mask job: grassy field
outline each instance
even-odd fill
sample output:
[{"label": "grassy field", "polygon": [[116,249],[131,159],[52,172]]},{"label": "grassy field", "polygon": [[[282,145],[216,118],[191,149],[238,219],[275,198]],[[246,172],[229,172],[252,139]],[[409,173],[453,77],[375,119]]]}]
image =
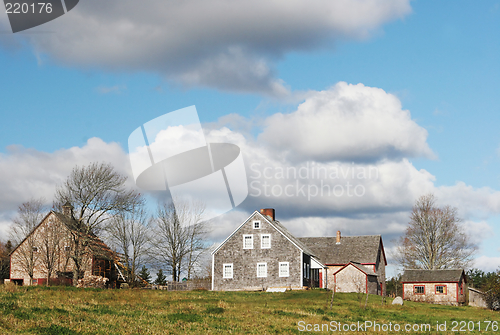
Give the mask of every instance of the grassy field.
[{"label": "grassy field", "polygon": [[[337,322],[356,328],[356,334],[379,334],[396,333],[370,328],[357,328],[358,323],[365,326],[365,321],[376,322],[381,325],[391,323],[393,331],[396,324],[400,325],[404,334],[404,324],[430,324],[432,328],[418,333],[425,334],[436,334],[436,322],[447,323],[447,331],[442,333],[452,333],[452,322],[465,321],[469,328],[474,327],[475,331],[466,333],[489,334],[500,334],[500,330],[495,331],[495,324],[490,324],[486,332],[487,321],[500,322],[500,313],[469,307],[455,307],[405,302],[405,306],[392,306],[389,298],[383,306],[380,297],[370,295],[367,308],[364,308],[365,296],[355,294],[336,294],[332,310],[330,304],[331,293],[323,290],[298,291],[282,293],[242,292],[215,292],[205,291],[175,292],[144,290],[107,290],[66,288],[24,287],[8,288],[0,286],[0,334],[201,334],[276,334],[304,333],[298,329],[320,327],[327,324],[330,333],[351,333],[347,332],[332,331]],[[463,323],[456,326],[459,331]]]}]

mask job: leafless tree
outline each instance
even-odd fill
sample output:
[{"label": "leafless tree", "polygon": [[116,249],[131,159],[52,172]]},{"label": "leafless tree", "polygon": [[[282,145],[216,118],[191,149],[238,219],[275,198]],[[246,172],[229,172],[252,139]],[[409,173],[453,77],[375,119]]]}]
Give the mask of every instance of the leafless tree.
[{"label": "leafless tree", "polygon": [[[72,219],[67,221],[71,231],[72,243],[71,257],[74,263],[74,285],[82,276],[83,263],[86,253],[96,245],[93,238],[103,227],[105,222],[121,212],[131,211],[142,200],[136,191],[128,189],[125,184],[127,177],[117,172],[110,164],[102,163],[92,163],[87,166],[76,166],[63,184],[56,189],[56,206],[60,207],[67,202],[74,207]],[[91,252],[99,252],[99,250],[91,250]]]},{"label": "leafless tree", "polygon": [[46,285],[49,286],[52,274],[55,272],[57,265],[61,259],[66,258],[65,242],[67,235],[67,228],[59,222],[49,221],[38,229],[36,237],[39,245],[40,258],[39,256],[40,263],[46,272],[47,280]]},{"label": "leafless tree", "polygon": [[457,215],[457,209],[449,206],[439,207],[436,204],[436,198],[432,193],[419,198],[416,202],[411,213],[409,225],[404,235],[398,240],[395,255],[398,262],[403,268],[420,269],[433,269],[462,268],[467,266],[472,259],[477,247],[465,233],[463,228]]},{"label": "leafless tree", "polygon": [[203,220],[204,207],[203,205],[176,199],[175,206],[173,201],[167,202],[159,205],[157,211],[156,217],[154,221],[155,225],[155,238],[153,242],[154,251],[152,255],[160,263],[166,264],[170,271],[173,281],[179,281],[182,270],[187,271],[188,278],[190,278],[196,265],[201,253],[205,248],[205,241],[207,230],[206,224]]},{"label": "leafless tree", "polygon": [[10,235],[14,245],[18,247],[16,255],[19,258],[16,260],[19,265],[30,277],[30,285],[33,284],[34,269],[40,258],[40,247],[37,243],[36,237],[32,234],[31,234],[35,227],[40,223],[44,216],[47,209],[44,204],[44,200],[41,198],[39,199],[33,199],[20,205],[18,208],[16,217],[13,220],[13,225],[11,226]]},{"label": "leafless tree", "polygon": [[150,218],[144,207],[140,203],[129,212],[122,212],[111,219],[106,226],[107,238],[112,246],[117,250],[123,254],[123,259],[125,270],[125,275],[128,283],[131,285],[136,285],[136,276],[140,266],[144,260],[150,247],[149,242],[151,238],[149,227]]}]

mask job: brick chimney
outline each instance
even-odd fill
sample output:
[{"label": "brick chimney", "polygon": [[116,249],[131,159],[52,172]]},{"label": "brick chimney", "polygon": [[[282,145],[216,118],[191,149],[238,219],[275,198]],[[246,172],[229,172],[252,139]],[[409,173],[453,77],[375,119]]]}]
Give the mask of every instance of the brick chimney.
[{"label": "brick chimney", "polygon": [[273,221],[275,220],[275,209],[271,208],[268,208],[264,209],[260,209],[260,213],[267,216]]},{"label": "brick chimney", "polygon": [[73,211],[74,207],[67,201],[62,207],[63,211],[63,215],[64,215],[69,218],[72,218],[73,214]]},{"label": "brick chimney", "polygon": [[338,230],[336,236],[336,244],[340,244],[341,240],[341,234],[340,230]]}]

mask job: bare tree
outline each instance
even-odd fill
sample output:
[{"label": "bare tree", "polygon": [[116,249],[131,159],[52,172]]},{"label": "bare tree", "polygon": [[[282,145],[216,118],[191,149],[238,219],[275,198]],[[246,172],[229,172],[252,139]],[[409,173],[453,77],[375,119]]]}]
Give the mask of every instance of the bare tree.
[{"label": "bare tree", "polygon": [[460,219],[457,215],[457,209],[449,206],[439,207],[436,206],[436,198],[432,193],[419,198],[416,202],[411,213],[409,225],[405,233],[398,241],[395,255],[398,262],[403,268],[422,269],[435,269],[458,268],[466,267],[470,262],[477,248],[469,239],[460,223]]},{"label": "bare tree", "polygon": [[11,226],[10,235],[12,240],[18,249],[16,256],[18,257],[17,262],[22,269],[30,276],[30,285],[33,284],[34,269],[39,261],[40,255],[40,246],[38,246],[36,238],[32,232],[36,226],[40,223],[44,216],[47,208],[44,205],[44,201],[41,197],[40,199],[33,199],[20,205],[18,208],[16,217],[13,220],[13,225]]},{"label": "bare tree", "polygon": [[67,234],[67,228],[58,222],[51,221],[49,220],[46,224],[38,229],[37,239],[40,247],[40,255],[39,259],[42,266],[46,272],[46,277],[47,281],[45,285],[49,286],[51,277],[55,271],[60,259],[66,256],[66,253],[64,249],[64,244]]},{"label": "bare tree", "polygon": [[155,225],[155,238],[153,242],[154,253],[152,253],[153,257],[159,262],[167,265],[173,281],[179,281],[182,270],[186,270],[190,279],[202,251],[205,247],[204,241],[207,231],[206,224],[203,220],[204,206],[200,204],[193,203],[176,199],[175,206],[173,201],[167,202],[159,205],[157,211],[156,217],[154,221]]},{"label": "bare tree", "polygon": [[140,264],[142,264],[147,254],[149,247],[150,236],[149,225],[150,218],[145,209],[140,203],[129,212],[122,212],[111,219],[106,226],[106,230],[111,247],[112,246],[124,255],[123,265],[126,270],[126,280],[131,285],[136,285],[136,278]]},{"label": "bare tree", "polygon": [[[131,211],[141,200],[139,194],[133,190],[127,189],[125,185],[127,178],[116,171],[110,164],[102,163],[92,163],[87,166],[76,166],[66,180],[56,191],[56,200],[57,206],[68,203],[75,207],[71,214],[72,220],[66,220],[71,232],[72,244],[71,257],[74,263],[74,285],[82,276],[83,263],[86,253],[96,245],[93,238],[103,227],[105,222],[121,212]],[[91,252],[99,252],[99,250],[91,250]]]}]

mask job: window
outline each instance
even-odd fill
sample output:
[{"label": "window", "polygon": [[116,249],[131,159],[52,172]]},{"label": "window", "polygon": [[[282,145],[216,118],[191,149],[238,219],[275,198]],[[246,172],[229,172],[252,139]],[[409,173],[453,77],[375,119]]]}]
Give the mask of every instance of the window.
[{"label": "window", "polygon": [[253,235],[243,235],[243,249],[253,249]]},{"label": "window", "polygon": [[36,253],[39,251],[38,248],[39,247],[33,247],[32,250],[35,254]]},{"label": "window", "polygon": [[261,225],[261,222],[259,221],[254,221],[253,224],[253,228],[256,229],[260,229]]},{"label": "window", "polygon": [[425,286],[414,286],[414,293],[417,294],[425,294]]},{"label": "window", "polygon": [[435,289],[435,293],[438,294],[446,294],[447,292],[447,287],[443,285],[436,285]]},{"label": "window", "polygon": [[289,277],[289,262],[279,262],[279,277]]},{"label": "window", "polygon": [[309,279],[310,279],[310,264],[306,264],[306,270],[307,268],[306,273],[306,278]]},{"label": "window", "polygon": [[65,246],[64,249],[65,252],[69,252],[71,248],[69,247],[71,246]]},{"label": "window", "polygon": [[269,234],[262,234],[261,237],[261,247],[262,249],[267,248],[271,248],[271,235]]},{"label": "window", "polygon": [[223,278],[233,279],[233,264],[231,263],[227,264],[223,264]]},{"label": "window", "polygon": [[267,263],[257,263],[257,277],[267,277]]},{"label": "window", "polygon": [[463,282],[461,282],[460,287],[460,294],[463,295],[464,294],[463,289]]}]

